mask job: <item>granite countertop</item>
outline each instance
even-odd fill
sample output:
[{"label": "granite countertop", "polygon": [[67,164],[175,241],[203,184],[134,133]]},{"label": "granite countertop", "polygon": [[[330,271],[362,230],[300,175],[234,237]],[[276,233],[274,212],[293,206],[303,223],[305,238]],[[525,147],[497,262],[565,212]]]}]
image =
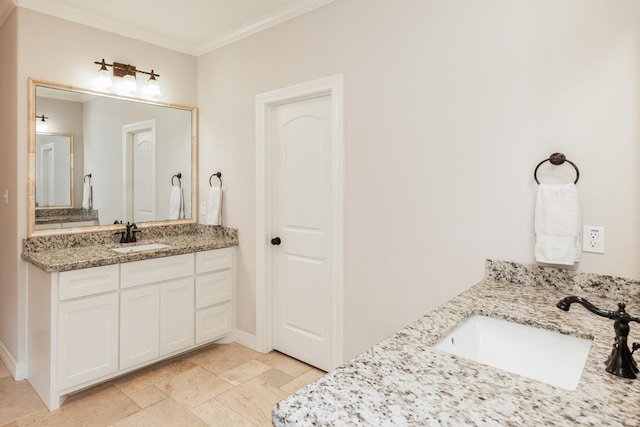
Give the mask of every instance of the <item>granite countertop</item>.
[{"label": "granite countertop", "polygon": [[[575,303],[567,313],[554,306],[562,298],[571,294],[586,297],[595,305],[608,310],[615,310],[618,302],[625,302],[631,315],[640,316],[640,283],[604,276],[584,275],[552,269],[538,269],[538,277],[531,280],[521,275],[522,269],[518,264],[488,261],[488,272],[485,280],[367,351],[277,404],[273,410],[274,426],[428,426],[579,425],[640,426],[640,380],[621,379],[606,372],[604,363],[611,351],[614,336],[613,321],[596,316]],[[508,320],[594,340],[576,391],[566,390],[457,357],[429,347],[474,313]],[[640,326],[632,322],[629,342],[640,341]]]},{"label": "granite countertop", "polygon": [[[34,265],[47,272],[58,272],[155,258],[235,246],[239,243],[236,229],[198,225],[188,227],[175,227],[171,230],[168,226],[163,230],[142,229],[142,236],[138,236],[138,241],[134,243],[120,244],[112,231],[84,235],[80,234],[61,235],[44,238],[26,239],[22,255],[22,259]],[[162,243],[170,246],[166,248],[138,252],[120,253],[111,250],[115,248],[149,244],[150,243]]]},{"label": "granite countertop", "polygon": [[38,224],[44,224],[57,223],[64,222],[62,223],[74,222],[95,221],[99,220],[97,216],[85,215],[80,214],[76,215],[70,215],[50,216],[40,217],[36,218],[35,223]]}]

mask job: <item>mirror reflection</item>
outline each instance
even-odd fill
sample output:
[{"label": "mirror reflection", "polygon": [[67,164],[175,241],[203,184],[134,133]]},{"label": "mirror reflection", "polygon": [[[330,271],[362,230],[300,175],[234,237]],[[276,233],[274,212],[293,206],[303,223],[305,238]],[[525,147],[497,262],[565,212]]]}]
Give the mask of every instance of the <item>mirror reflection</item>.
[{"label": "mirror reflection", "polygon": [[35,114],[46,116],[47,132],[32,131],[35,135],[35,162],[33,174],[34,213],[35,230],[102,225],[110,225],[117,221],[142,223],[175,220],[190,220],[195,205],[192,172],[194,140],[193,129],[195,108],[152,103],[148,101],[102,95],[94,92],[35,83]]},{"label": "mirror reflection", "polygon": [[72,207],[74,198],[72,177],[74,172],[73,155],[73,134],[36,133],[36,207]]}]

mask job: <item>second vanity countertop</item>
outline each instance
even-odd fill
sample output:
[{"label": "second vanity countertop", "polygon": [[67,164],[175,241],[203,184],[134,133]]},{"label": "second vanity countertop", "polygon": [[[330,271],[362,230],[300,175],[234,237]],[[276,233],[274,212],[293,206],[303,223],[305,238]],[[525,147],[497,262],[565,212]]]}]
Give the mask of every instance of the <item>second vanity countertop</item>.
[{"label": "second vanity countertop", "polygon": [[[139,236],[138,241],[134,243],[121,244],[116,242],[112,232],[106,232],[107,242],[104,241],[104,234],[93,240],[89,237],[84,237],[80,235],[63,235],[47,238],[26,239],[22,256],[24,260],[47,272],[59,272],[148,259],[229,247],[238,245],[237,229],[199,225],[193,225],[169,232],[160,232],[150,229],[143,229],[143,236]],[[119,253],[112,250],[114,248],[149,244],[150,243],[162,243],[170,247],[139,252]]]},{"label": "second vanity countertop", "polygon": [[[561,299],[569,295],[581,295],[594,304],[607,310],[615,310],[618,302],[625,302],[631,315],[640,316],[640,300],[638,283],[623,283],[614,278],[603,276],[609,283],[594,292],[600,285],[595,279],[564,286],[551,274],[529,283],[522,283],[513,272],[515,264],[489,261],[487,279],[293,395],[278,403],[273,411],[274,426],[499,426],[512,425],[517,426],[550,425],[640,426],[640,381],[620,378],[605,372],[605,362],[611,351],[614,336],[613,321],[596,316],[575,303],[567,313],[554,306]],[[559,388],[448,354],[430,347],[472,314],[482,314],[594,340],[577,389],[572,391]],[[640,341],[640,325],[632,322],[629,342]],[[543,275],[555,269],[546,269]]]}]

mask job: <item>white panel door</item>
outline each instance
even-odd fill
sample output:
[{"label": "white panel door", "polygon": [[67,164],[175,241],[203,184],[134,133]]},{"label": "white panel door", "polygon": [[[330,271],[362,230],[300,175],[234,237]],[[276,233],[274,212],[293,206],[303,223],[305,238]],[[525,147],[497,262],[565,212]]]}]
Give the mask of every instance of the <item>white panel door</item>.
[{"label": "white panel door", "polygon": [[190,346],[194,344],[194,277],[189,277],[161,284],[160,293],[160,355],[169,354]]},{"label": "white panel door", "polygon": [[327,95],[284,104],[274,107],[272,115],[272,200],[273,238],[280,238],[281,244],[272,241],[274,300],[273,316],[274,320],[273,341],[275,349],[322,369],[330,370],[332,361],[332,256],[331,252],[332,244],[332,140],[331,97]]},{"label": "white panel door", "polygon": [[159,357],[159,285],[153,285],[121,292],[120,297],[120,369],[125,369]]},{"label": "white panel door", "polygon": [[154,201],[152,195],[153,189],[155,162],[155,149],[151,131],[133,133],[133,222],[151,221],[155,221],[155,210]]},{"label": "white panel door", "polygon": [[118,369],[118,293],[112,293],[99,296],[80,299],[61,303],[59,307],[58,336],[58,391],[96,379],[114,372]]}]

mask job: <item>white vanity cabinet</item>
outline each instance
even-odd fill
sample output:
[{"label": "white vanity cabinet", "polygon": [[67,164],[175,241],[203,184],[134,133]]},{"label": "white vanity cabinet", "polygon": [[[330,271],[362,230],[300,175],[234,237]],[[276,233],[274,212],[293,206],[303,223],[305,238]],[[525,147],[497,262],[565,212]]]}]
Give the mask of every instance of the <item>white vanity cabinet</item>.
[{"label": "white vanity cabinet", "polygon": [[28,354],[27,377],[50,410],[58,409],[65,395],[226,336],[234,330],[234,315],[235,247],[213,250],[64,272],[47,273],[32,265],[28,264]]}]

